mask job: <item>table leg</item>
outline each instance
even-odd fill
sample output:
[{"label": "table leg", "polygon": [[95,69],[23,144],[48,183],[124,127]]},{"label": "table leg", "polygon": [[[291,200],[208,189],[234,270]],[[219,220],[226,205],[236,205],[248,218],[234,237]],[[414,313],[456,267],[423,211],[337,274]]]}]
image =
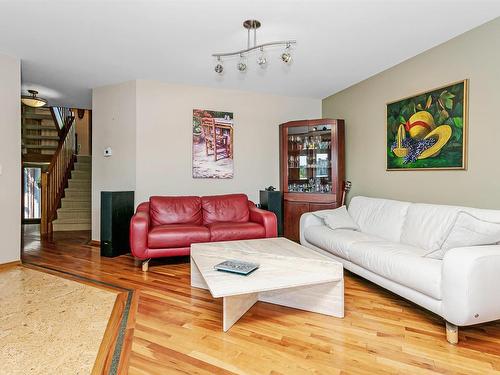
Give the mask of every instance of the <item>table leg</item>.
[{"label": "table leg", "polygon": [[223,331],[225,332],[229,330],[232,326],[237,321],[257,302],[258,298],[258,293],[252,293],[248,294],[240,295],[233,296],[223,297]]},{"label": "table leg", "polygon": [[344,317],[344,280],[336,282],[332,282],[315,285],[306,286],[283,289],[265,292],[261,292],[259,296],[259,301],[271,303],[332,316],[342,318]]},{"label": "table leg", "polygon": [[209,289],[204,279],[195,262],[191,256],[190,260],[191,272],[191,286],[194,287],[204,289]]}]

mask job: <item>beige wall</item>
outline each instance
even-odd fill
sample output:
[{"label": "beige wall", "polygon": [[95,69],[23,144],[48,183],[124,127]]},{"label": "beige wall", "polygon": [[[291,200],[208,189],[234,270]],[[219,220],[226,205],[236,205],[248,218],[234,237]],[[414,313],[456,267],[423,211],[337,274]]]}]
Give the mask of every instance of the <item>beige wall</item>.
[{"label": "beige wall", "polygon": [[75,123],[79,149],[78,151],[79,155],[86,156],[91,155],[91,136],[90,131],[91,133],[90,122],[90,110],[84,110],[84,116],[80,119],[78,116],[78,109],[73,109],[75,116]]},{"label": "beige wall", "polygon": [[[346,136],[347,178],[353,182],[352,196],[364,195],[422,202],[452,204],[500,209],[500,116],[500,49],[497,44],[500,39],[500,18],[447,42],[345,90],[323,100],[323,117],[342,118],[346,120]],[[386,171],[385,136],[385,103],[460,80],[470,78],[469,103],[469,159],[467,171]]]},{"label": "beige wall", "polygon": [[[135,190],[136,134],[136,84],[134,80],[120,84],[93,89],[92,162],[92,240],[100,240],[100,191]],[[111,147],[114,154],[110,157],[103,157],[105,147]]]},{"label": "beige wall", "polygon": [[20,98],[21,89],[20,60],[0,54],[0,165],[1,169],[0,180],[0,264],[20,260],[21,214],[21,129]]},{"label": "beige wall", "polygon": [[[184,195],[189,194],[202,195],[241,192],[248,194],[251,199],[258,200],[258,190],[270,185],[279,186],[278,125],[283,122],[295,119],[316,118],[321,115],[321,100],[270,95],[230,90],[222,90],[202,87],[166,84],[152,81],[138,81],[129,83],[95,89],[93,95],[93,204],[92,239],[99,240],[99,193],[103,188],[121,190],[136,190],[136,203],[146,200],[152,195]],[[234,112],[235,123],[234,179],[225,180],[193,179],[191,167],[192,127],[192,110],[198,108]],[[113,157],[102,158],[103,149],[108,144],[113,147]],[[124,135],[118,127],[126,125],[127,130]],[[118,150],[127,151],[127,156]]]},{"label": "beige wall", "polygon": [[[230,90],[224,90],[193,86],[173,85],[150,81],[137,81],[137,163],[136,202],[148,200],[150,195],[187,194],[199,195],[231,193],[238,192],[246,193],[252,199],[258,201],[258,190],[270,185],[279,186],[279,172],[278,125],[283,122],[296,119],[317,118],[321,113],[321,101],[317,99],[299,98],[270,95]],[[192,179],[192,110],[197,108],[212,110],[234,112],[234,179]]]}]

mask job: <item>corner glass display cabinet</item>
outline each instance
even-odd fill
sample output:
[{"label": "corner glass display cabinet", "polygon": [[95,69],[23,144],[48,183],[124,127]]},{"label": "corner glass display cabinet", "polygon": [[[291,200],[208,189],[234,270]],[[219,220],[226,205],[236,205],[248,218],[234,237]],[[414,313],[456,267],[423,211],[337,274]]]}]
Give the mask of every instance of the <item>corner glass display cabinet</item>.
[{"label": "corner glass display cabinet", "polygon": [[292,121],[280,125],[280,183],[284,201],[284,237],[299,242],[299,225],[300,217],[303,213],[339,207],[342,203],[342,199],[344,183],[344,121],[332,119],[319,119],[315,120]]}]

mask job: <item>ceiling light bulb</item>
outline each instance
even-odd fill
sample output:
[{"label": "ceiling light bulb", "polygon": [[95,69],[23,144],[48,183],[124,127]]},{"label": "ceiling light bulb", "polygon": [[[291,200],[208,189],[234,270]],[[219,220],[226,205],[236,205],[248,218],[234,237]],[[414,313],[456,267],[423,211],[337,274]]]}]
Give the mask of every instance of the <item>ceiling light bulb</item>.
[{"label": "ceiling light bulb", "polygon": [[240,61],[237,65],[237,67],[238,71],[243,72],[245,72],[247,68],[247,64],[246,64],[243,56],[242,55]]},{"label": "ceiling light bulb", "polygon": [[262,52],[260,56],[258,57],[257,61],[258,65],[262,68],[265,68],[267,64],[267,59],[262,49],[261,50]]},{"label": "ceiling light bulb", "polygon": [[38,91],[34,90],[28,90],[29,95],[22,95],[21,98],[22,103],[28,106],[36,108],[42,107],[46,105],[48,101],[44,99],[37,96],[38,95]]},{"label": "ceiling light bulb", "polygon": [[224,68],[221,61],[220,56],[217,60],[217,63],[214,69],[216,73],[221,74],[223,73],[224,69]]},{"label": "ceiling light bulb", "polygon": [[287,49],[286,51],[282,53],[281,58],[284,63],[290,63],[292,59],[292,57],[290,53],[289,53]]},{"label": "ceiling light bulb", "polygon": [[290,49],[291,46],[288,42],[284,51],[281,55],[281,57],[282,61],[286,64],[290,63],[292,61],[292,57]]}]

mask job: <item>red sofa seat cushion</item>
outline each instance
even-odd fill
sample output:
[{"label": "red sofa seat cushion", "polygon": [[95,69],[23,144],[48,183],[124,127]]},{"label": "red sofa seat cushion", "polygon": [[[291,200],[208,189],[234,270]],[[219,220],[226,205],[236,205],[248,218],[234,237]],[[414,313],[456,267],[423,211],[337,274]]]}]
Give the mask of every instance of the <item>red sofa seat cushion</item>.
[{"label": "red sofa seat cushion", "polygon": [[151,225],[153,226],[171,224],[187,224],[202,225],[202,216],[201,201],[200,197],[194,196],[154,196],[150,198],[150,205],[149,203]]},{"label": "red sofa seat cushion", "polygon": [[188,224],[172,224],[170,225],[159,225],[152,228],[148,234],[148,247],[152,249],[165,248],[189,247],[192,243],[209,242],[210,240],[210,233],[208,228],[204,226]]},{"label": "red sofa seat cushion", "polygon": [[219,222],[249,222],[249,204],[247,196],[244,194],[228,194],[230,195],[208,196],[201,197],[201,202],[203,213],[203,224],[209,224]]},{"label": "red sofa seat cushion", "polygon": [[230,222],[225,222],[221,223],[214,223],[208,224],[208,228],[210,231],[210,241],[225,241],[238,240],[262,238],[266,236],[265,228],[260,224],[252,222],[242,222],[238,223]]}]

